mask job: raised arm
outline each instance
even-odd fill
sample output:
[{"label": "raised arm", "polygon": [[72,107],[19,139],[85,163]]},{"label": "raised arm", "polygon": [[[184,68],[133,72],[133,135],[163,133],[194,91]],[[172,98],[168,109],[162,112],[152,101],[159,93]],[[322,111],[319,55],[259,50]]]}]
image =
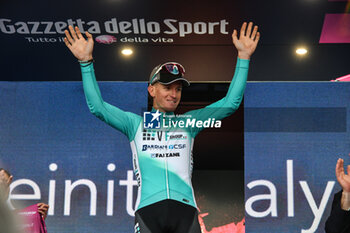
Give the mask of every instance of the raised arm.
[{"label": "raised arm", "polygon": [[87,38],[86,40],[77,26],[74,31],[73,26],[69,26],[69,31],[65,29],[65,34],[66,36],[64,40],[66,45],[72,53],[78,60],[80,64],[82,74],[84,91],[87,103],[91,113],[108,124],[125,134],[130,139],[128,140],[132,141],[141,118],[137,115],[132,113],[123,111],[116,107],[109,104],[104,101],[101,95],[96,79],[93,64],[93,55],[92,57],[94,42],[91,34],[87,32],[85,34]]},{"label": "raised arm", "polygon": [[[93,53],[94,41],[92,36],[89,32],[85,32],[87,39],[87,41],[81,33],[78,27],[76,25],[75,30],[70,24],[67,31],[65,29],[65,36],[64,41],[67,47],[78,60],[80,64],[83,77],[84,91],[89,105],[90,100],[98,99],[102,100],[101,94],[95,78],[93,67]],[[92,77],[85,77],[88,76],[83,74],[87,74]],[[89,75],[92,71],[93,75]]]},{"label": "raised arm", "polygon": [[[228,95],[238,79],[242,81],[246,83],[247,75],[246,73],[245,81],[241,79],[239,74],[239,68],[242,67],[247,69],[248,72],[249,62],[250,58],[255,51],[260,38],[260,32],[258,32],[258,26],[255,25],[253,29],[253,22],[249,22],[247,29],[247,24],[245,21],[241,27],[239,39],[237,36],[237,31],[235,28],[232,34],[232,40],[234,45],[238,52],[238,56],[235,73],[230,86],[228,93]],[[239,84],[235,86],[243,87],[243,89],[238,89],[238,92],[244,92],[245,89],[245,85]]]},{"label": "raised arm", "polygon": [[[220,120],[230,115],[237,110],[242,100],[246,84],[248,72],[249,64],[249,60],[256,48],[261,35],[259,34],[257,25],[253,27],[253,23],[251,21],[248,25],[245,21],[242,25],[239,37],[238,39],[237,34],[237,30],[234,30],[232,36],[233,43],[238,52],[238,57],[235,71],[233,79],[230,84],[229,89],[225,97],[218,101],[204,108],[188,112],[187,114],[192,116],[194,118],[202,120],[205,120],[209,118],[215,118],[216,120]],[[195,129],[193,132],[193,137],[202,129]]]},{"label": "raised arm", "polygon": [[236,65],[235,73],[226,96],[225,99],[225,106],[229,108],[233,107],[233,111],[231,114],[236,110],[237,110],[242,100],[246,84],[248,73],[249,64],[249,60],[255,51],[260,38],[260,32],[258,32],[258,25],[253,27],[253,23],[251,22],[247,25],[246,21],[242,25],[239,38],[237,36],[237,29],[234,30],[232,36],[233,43],[236,48],[238,52],[238,57]]}]

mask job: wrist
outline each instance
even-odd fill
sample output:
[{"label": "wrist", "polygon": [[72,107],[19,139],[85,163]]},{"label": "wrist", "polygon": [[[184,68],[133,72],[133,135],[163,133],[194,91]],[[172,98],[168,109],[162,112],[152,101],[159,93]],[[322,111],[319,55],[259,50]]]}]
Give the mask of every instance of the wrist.
[{"label": "wrist", "polygon": [[81,64],[89,64],[95,61],[94,60],[92,57],[89,59],[84,60],[86,59],[83,60],[79,60],[77,61]]},{"label": "wrist", "polygon": [[249,60],[250,59],[250,55],[246,53],[242,52],[238,52],[238,56],[240,59],[244,59]]},{"label": "wrist", "polygon": [[347,192],[343,190],[341,198],[341,207],[344,211],[345,210],[349,211],[350,209],[350,192]]},{"label": "wrist", "polygon": [[93,60],[93,58],[92,54],[84,56],[78,58],[78,61],[86,61]]}]

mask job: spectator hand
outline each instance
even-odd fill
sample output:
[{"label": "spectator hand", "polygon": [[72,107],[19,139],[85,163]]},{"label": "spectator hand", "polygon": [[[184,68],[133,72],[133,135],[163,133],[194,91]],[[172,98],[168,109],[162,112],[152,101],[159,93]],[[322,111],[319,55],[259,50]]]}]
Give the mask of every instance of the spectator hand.
[{"label": "spectator hand", "polygon": [[49,210],[49,205],[48,205],[44,203],[39,203],[37,204],[38,208],[38,211],[40,214],[44,219],[45,220],[47,216],[48,208]]},{"label": "spectator hand", "polygon": [[336,175],[337,179],[343,190],[342,192],[341,201],[341,208],[344,210],[349,210],[350,208],[350,165],[347,166],[347,174],[345,174],[344,167],[344,160],[342,159],[338,159],[336,166]]}]

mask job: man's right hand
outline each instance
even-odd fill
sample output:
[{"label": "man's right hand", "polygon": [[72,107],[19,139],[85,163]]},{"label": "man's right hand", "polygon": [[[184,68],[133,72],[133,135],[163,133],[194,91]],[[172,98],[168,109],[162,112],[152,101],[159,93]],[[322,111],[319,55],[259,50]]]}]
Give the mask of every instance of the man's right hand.
[{"label": "man's right hand", "polygon": [[93,59],[92,53],[93,51],[94,42],[92,36],[89,32],[85,32],[85,34],[87,38],[87,41],[81,33],[78,27],[76,25],[75,30],[70,24],[67,31],[66,29],[65,32],[65,36],[64,41],[66,45],[76,58],[81,61],[88,61]]}]

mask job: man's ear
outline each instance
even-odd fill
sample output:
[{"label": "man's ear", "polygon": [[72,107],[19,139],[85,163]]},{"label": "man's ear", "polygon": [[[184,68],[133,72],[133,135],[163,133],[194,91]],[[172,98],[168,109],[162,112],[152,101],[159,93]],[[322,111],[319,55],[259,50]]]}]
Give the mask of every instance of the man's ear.
[{"label": "man's ear", "polygon": [[153,85],[149,85],[148,87],[148,91],[151,97],[153,98],[155,95],[155,86]]}]

